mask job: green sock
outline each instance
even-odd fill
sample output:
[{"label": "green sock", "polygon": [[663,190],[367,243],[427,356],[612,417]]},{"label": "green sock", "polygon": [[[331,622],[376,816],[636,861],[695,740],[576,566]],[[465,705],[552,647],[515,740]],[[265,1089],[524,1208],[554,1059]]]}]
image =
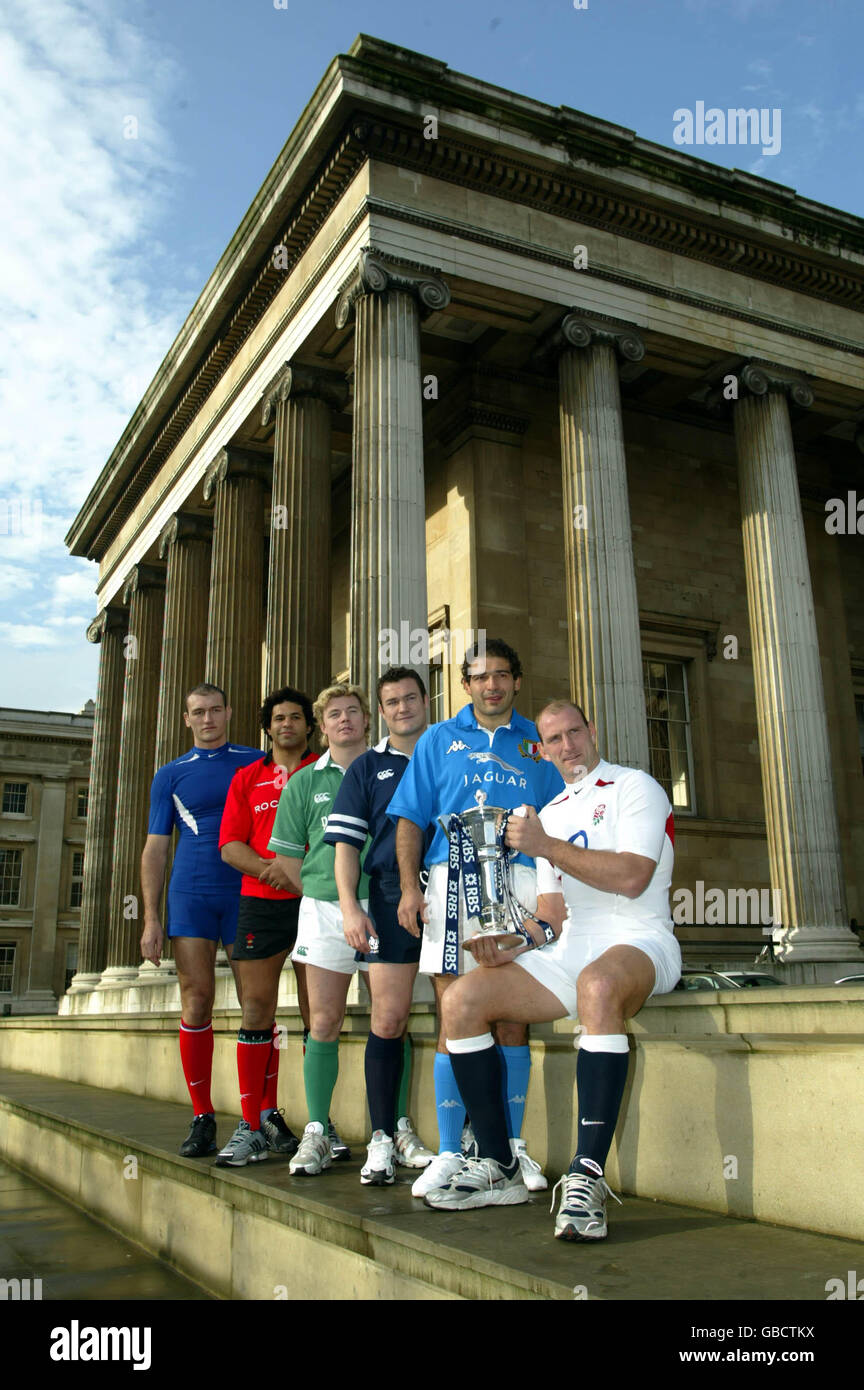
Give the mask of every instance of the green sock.
[{"label": "green sock", "polygon": [[399,1085],[396,1120],[408,1115],[408,1106],[411,1077],[412,1051],[410,1038],[407,1033],[403,1036],[402,1055],[402,1068]]},{"label": "green sock", "polygon": [[321,1122],[326,1136],[331,1101],[338,1074],[338,1041],[319,1041],[310,1036],[307,1042],[304,1060],[304,1080],[309,1122]]}]

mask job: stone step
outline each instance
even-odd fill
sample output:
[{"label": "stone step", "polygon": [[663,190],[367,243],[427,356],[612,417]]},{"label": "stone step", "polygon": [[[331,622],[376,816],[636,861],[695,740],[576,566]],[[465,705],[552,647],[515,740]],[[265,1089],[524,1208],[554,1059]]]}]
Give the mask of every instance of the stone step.
[{"label": "stone step", "polygon": [[[826,1283],[864,1265],[864,1251],[859,1243],[628,1197],[621,1209],[611,1202],[610,1239],[595,1247],[553,1241],[548,1194],[538,1194],[525,1206],[448,1214],[432,1212],[409,1194],[413,1173],[402,1169],[393,1188],[363,1188],[358,1173],[366,1148],[358,1141],[353,1159],[314,1179],[291,1177],[286,1160],[271,1156],[266,1162],[238,1171],[213,1168],[212,1160],[184,1160],[175,1153],[190,1124],[188,1107],[7,1069],[0,1072],[0,1150],[5,1159],[148,1250],[216,1297],[231,1299],[587,1300],[826,1300]],[[219,1114],[219,1139],[224,1142],[234,1127],[235,1117]]]}]

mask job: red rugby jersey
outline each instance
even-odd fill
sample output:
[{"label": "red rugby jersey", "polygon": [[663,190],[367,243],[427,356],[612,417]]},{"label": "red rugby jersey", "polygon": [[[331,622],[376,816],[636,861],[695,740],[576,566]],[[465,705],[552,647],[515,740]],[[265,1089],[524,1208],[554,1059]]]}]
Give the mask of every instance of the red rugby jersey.
[{"label": "red rugby jersey", "polygon": [[[239,769],[230,784],[219,831],[219,848],[232,841],[245,843],[264,860],[276,857],[268,848],[281,791],[293,773],[287,775],[284,767],[274,762],[271,752],[260,760]],[[279,900],[293,898],[297,895],[272,887],[247,874],[242,874],[241,895]],[[304,758],[295,770],[317,760],[319,754],[312,752]]]}]

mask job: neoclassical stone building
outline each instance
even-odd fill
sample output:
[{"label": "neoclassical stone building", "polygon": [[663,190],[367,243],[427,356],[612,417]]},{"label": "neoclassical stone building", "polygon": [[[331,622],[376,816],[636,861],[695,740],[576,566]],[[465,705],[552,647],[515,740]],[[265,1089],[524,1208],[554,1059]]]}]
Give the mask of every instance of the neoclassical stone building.
[{"label": "neoclassical stone building", "polygon": [[[851,924],[862,918],[864,805],[859,727],[864,706],[864,540],[826,530],[826,503],[856,489],[864,438],[864,223],[764,180],[646,142],[629,130],[482,83],[427,57],[363,36],[328,68],[67,535],[71,552],[99,560],[98,612],[87,634],[101,648],[77,994],[136,980],[138,866],[153,768],[185,749],[181,693],[203,675],[228,689],[235,740],[258,742],[255,714],[263,691],[287,680],[313,692],[339,672],[374,687],[383,631],[484,630],[516,645],[526,669],[521,708],[574,690],[593,716],[607,757],[654,771],[676,806],[676,883],[692,897],[685,957],[747,964],[772,931],[752,915],[743,926],[728,905],[746,889],[774,889],[778,971],[790,980],[831,980],[864,964]],[[443,661],[429,672],[438,718],[461,705],[457,666]],[[707,893],[727,903],[705,911]]]}]

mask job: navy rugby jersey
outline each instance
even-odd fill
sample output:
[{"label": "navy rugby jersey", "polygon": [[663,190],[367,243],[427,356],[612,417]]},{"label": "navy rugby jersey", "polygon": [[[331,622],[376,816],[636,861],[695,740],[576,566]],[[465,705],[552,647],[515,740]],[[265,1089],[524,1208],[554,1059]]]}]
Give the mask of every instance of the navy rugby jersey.
[{"label": "navy rugby jersey", "polygon": [[[525,803],[539,810],[563,790],[564,781],[552,764],[541,757],[536,726],[513,710],[509,724],[491,731],[478,724],[471,703],[451,719],[430,727],[420,738],[387,812],[394,822],[403,816],[424,829],[434,823],[435,833],[424,859],[427,866],[448,860],[448,840],[437,821],[438,816],[476,808],[478,791],[485,794],[487,805],[513,809]],[[533,860],[519,853],[514,862],[533,865]]]},{"label": "navy rugby jersey", "polygon": [[328,844],[349,843],[362,851],[367,835],[372,838],[363,863],[363,873],[378,880],[382,888],[399,893],[399,879],[395,845],[396,826],[386,813],[394,792],[410,763],[410,756],[390,746],[388,738],[384,738],[352,763],[346,772],[329,817],[324,839]]},{"label": "navy rugby jersey", "polygon": [[227,743],[212,751],[198,747],[159,768],[152,782],[148,834],[170,835],[174,825],[178,830],[178,843],[171,872],[171,887],[176,891],[207,893],[240,892],[241,873],[222,861],[219,846],[219,831],[229,787],[237,769],[264,758],[263,750]]}]

